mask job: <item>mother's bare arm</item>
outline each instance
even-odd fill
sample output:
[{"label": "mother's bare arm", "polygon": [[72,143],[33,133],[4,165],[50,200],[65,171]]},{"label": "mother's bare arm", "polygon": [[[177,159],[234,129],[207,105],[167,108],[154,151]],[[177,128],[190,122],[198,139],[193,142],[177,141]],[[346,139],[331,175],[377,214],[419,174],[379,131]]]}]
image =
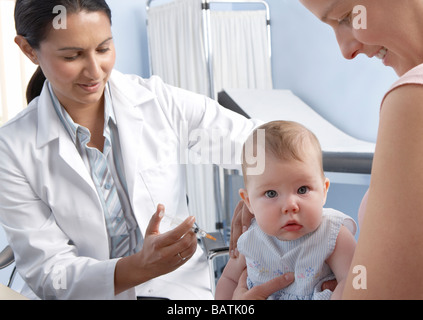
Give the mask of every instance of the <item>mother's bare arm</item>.
[{"label": "mother's bare arm", "polygon": [[343,297],[347,299],[423,299],[423,274],[421,270],[423,263],[423,188],[421,187],[423,179],[423,86],[411,85],[406,85],[395,90],[389,94],[385,100],[381,111],[379,131],[373,166],[368,202],[359,239],[351,267],[360,266],[365,270],[365,274],[361,274],[361,281],[366,281],[367,289],[362,286],[354,286],[353,280],[357,275],[350,270]]}]

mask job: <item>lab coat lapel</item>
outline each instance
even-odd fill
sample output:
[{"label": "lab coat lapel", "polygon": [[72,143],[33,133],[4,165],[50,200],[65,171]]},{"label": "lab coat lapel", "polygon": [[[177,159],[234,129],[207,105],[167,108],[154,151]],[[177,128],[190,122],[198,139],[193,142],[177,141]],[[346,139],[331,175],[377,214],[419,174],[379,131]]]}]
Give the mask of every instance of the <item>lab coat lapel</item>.
[{"label": "lab coat lapel", "polygon": [[114,71],[113,75],[110,80],[112,100],[118,128],[125,174],[128,191],[131,200],[133,199],[135,182],[137,176],[142,153],[142,141],[143,121],[141,108],[143,104],[148,102],[155,98],[155,95],[150,91],[134,83],[120,73]]},{"label": "lab coat lapel", "polygon": [[74,144],[59,119],[52,103],[47,86],[46,82],[39,98],[38,107],[38,119],[37,148],[41,148],[54,140],[58,139],[59,143],[59,155],[69,167],[71,167],[75,172],[80,177],[95,191],[95,187],[88,171]]}]

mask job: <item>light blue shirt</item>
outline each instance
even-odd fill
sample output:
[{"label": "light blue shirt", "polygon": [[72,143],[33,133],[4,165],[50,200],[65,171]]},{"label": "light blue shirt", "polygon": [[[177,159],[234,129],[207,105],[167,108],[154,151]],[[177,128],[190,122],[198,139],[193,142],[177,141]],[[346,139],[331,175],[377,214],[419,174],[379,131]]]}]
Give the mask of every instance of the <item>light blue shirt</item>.
[{"label": "light blue shirt", "polygon": [[[87,128],[75,123],[63,106],[61,105],[53,91],[48,81],[48,86],[55,110],[61,122],[69,134],[94,182],[104,212],[109,238],[110,258],[116,258],[113,247],[114,239],[127,236],[129,233],[129,251],[123,255],[130,255],[136,253],[141,249],[143,240],[141,233],[133,213],[132,207],[129,200],[121,154],[121,149],[111,96],[109,85],[106,85],[104,96],[104,130],[103,134],[105,138],[104,148],[102,153],[98,149],[87,146],[91,138],[90,132]],[[115,184],[121,204],[126,225],[126,231],[122,234],[112,234],[113,229],[108,218],[106,196],[111,188],[111,184]],[[104,177],[97,176],[94,164],[98,161],[98,157],[104,157],[106,161],[105,169],[110,171],[112,177],[109,181],[105,181]]]}]

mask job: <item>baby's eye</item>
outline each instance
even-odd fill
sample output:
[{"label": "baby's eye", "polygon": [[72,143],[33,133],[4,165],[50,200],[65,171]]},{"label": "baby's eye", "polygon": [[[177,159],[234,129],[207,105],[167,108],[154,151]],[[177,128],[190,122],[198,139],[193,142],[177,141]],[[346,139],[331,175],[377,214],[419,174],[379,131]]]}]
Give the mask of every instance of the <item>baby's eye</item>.
[{"label": "baby's eye", "polygon": [[306,186],[303,186],[299,188],[297,192],[297,193],[301,195],[306,194],[309,190],[310,189]]},{"label": "baby's eye", "polygon": [[267,191],[265,192],[265,196],[268,198],[274,198],[278,196],[276,195],[278,195],[276,191],[272,190]]}]

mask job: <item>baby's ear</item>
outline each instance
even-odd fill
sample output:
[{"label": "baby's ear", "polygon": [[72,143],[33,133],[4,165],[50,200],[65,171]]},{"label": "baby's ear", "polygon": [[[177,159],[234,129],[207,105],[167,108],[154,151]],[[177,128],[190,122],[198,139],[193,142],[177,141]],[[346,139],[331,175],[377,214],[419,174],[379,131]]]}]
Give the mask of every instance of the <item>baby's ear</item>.
[{"label": "baby's ear", "polygon": [[250,200],[248,196],[248,193],[246,189],[240,189],[239,192],[240,197],[241,197],[245,204],[248,208],[251,213],[254,214],[252,211],[251,205],[250,204]]}]

